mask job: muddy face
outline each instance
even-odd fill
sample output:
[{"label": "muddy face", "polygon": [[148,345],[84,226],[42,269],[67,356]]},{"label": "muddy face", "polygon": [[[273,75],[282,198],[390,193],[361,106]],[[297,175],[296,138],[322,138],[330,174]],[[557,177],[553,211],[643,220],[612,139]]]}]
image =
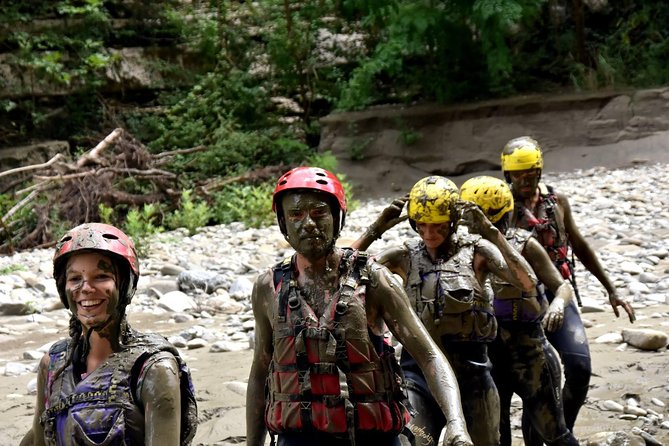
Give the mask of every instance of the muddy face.
[{"label": "muddy face", "polygon": [[528,170],[512,171],[508,173],[510,177],[514,194],[519,197],[524,199],[531,198],[536,192],[539,182],[541,170],[537,169],[526,169]]},{"label": "muddy face", "polygon": [[416,222],[416,230],[428,249],[436,249],[442,245],[448,238],[450,230],[450,222],[438,223],[424,223]]},{"label": "muddy face", "polygon": [[322,193],[315,192],[292,192],[284,195],[281,202],[285,220],[286,232],[286,238],[295,251],[311,261],[325,257],[329,253],[335,242],[334,231],[334,221],[331,207]]},{"label": "muddy face", "polygon": [[114,265],[108,257],[102,254],[93,252],[71,255],[66,268],[66,280],[65,289],[70,309],[86,330],[92,329],[103,332],[112,322],[120,320],[119,307],[119,294]]}]

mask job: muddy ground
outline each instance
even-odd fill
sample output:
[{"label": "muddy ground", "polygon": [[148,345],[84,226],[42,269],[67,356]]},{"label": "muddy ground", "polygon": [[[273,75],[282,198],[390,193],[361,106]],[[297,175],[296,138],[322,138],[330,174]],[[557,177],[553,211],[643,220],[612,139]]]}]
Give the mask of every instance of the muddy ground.
[{"label": "muddy ground", "polygon": [[[643,352],[631,347],[624,351],[616,351],[617,344],[597,344],[592,341],[600,335],[627,327],[629,323],[625,318],[616,319],[612,311],[583,314],[584,319],[591,321],[593,325],[587,330],[591,345],[594,372],[587,404],[582,410],[575,430],[578,438],[584,440],[591,434],[604,431],[630,431],[633,426],[644,426],[641,421],[620,420],[617,413],[602,411],[597,405],[600,400],[613,400],[623,403],[625,395],[632,394],[639,395],[641,406],[652,409],[669,417],[667,410],[651,404],[650,399],[655,397],[669,404],[669,354],[666,349],[660,352]],[[195,445],[216,445],[244,443],[245,428],[244,413],[244,383],[248,376],[252,355],[251,351],[228,353],[211,353],[204,349],[185,351],[192,370],[198,398],[201,422],[197,433]],[[27,394],[27,385],[36,374],[31,373],[16,377],[0,376],[0,410],[5,414],[0,419],[0,445],[16,445],[31,422],[35,396]],[[24,351],[35,349],[45,343],[65,335],[64,328],[26,323],[26,317],[3,317],[3,329],[19,329],[24,333],[18,336],[0,335],[0,355],[3,360],[19,360]],[[155,316],[132,314],[131,321],[136,328],[170,335],[180,331],[185,327],[169,323]],[[638,310],[638,320],[634,327],[648,327],[669,332],[669,319],[655,316],[669,311],[669,304]],[[658,440],[669,445],[669,430],[656,428],[650,429]],[[515,444],[522,444],[519,430],[514,430]]]}]

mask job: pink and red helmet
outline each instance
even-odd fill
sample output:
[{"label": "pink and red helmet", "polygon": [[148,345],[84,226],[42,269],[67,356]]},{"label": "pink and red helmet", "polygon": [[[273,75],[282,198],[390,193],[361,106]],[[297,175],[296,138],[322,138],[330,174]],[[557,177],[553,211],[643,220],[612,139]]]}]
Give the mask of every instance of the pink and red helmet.
[{"label": "pink and red helmet", "polygon": [[68,258],[73,254],[79,252],[98,251],[111,257],[127,268],[130,276],[127,281],[127,288],[125,292],[126,304],[129,303],[136,289],[140,273],[139,262],[134,244],[128,236],[116,227],[101,223],[85,223],[74,228],[67,232],[56,245],[56,251],[53,258],[54,276],[57,282],[60,297],[67,309],[68,304],[64,289],[64,282],[60,279],[64,273]]},{"label": "pink and red helmet", "polygon": [[283,219],[283,214],[280,204],[280,197],[285,191],[308,190],[322,192],[335,199],[339,209],[333,209],[333,215],[337,232],[335,238],[343,227],[347,209],[344,189],[341,183],[334,174],[324,169],[316,167],[308,167],[304,166],[295,168],[283,174],[279,179],[274,189],[272,208],[277,215],[278,222],[282,233],[286,233],[285,225]]}]

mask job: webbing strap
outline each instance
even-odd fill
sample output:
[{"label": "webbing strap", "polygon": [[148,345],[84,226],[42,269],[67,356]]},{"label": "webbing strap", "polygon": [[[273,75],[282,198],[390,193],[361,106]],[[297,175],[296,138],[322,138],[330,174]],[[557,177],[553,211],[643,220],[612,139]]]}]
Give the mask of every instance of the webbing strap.
[{"label": "webbing strap", "polygon": [[108,402],[112,404],[116,401],[123,401],[127,392],[119,392],[110,390],[100,391],[94,391],[82,393],[77,393],[71,394],[66,397],[61,399],[54,405],[45,411],[42,416],[46,418],[52,417],[59,413],[68,409],[74,405],[86,402]]},{"label": "webbing strap", "polygon": [[274,283],[275,289],[278,284],[277,281],[279,274],[281,286],[279,293],[278,313],[278,323],[285,323],[286,319],[287,305],[289,296],[290,282],[291,282],[292,258],[286,258],[281,264],[280,268],[275,269],[274,276]]}]

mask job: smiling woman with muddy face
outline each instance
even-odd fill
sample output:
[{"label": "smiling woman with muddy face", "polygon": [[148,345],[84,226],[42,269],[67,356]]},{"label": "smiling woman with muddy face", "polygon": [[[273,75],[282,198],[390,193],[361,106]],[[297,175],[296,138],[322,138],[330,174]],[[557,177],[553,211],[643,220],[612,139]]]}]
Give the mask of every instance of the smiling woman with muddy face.
[{"label": "smiling woman with muddy face", "polygon": [[55,342],[39,365],[36,409],[32,428],[22,441],[21,445],[53,445],[136,444],[168,446],[189,444],[195,432],[197,413],[189,371],[176,349],[161,336],[134,331],[125,318],[126,309],[136,289],[139,276],[139,263],[133,243],[123,232],[110,225],[91,223],[73,228],[58,242],[54,259],[54,275],[61,301],[72,313],[69,338]]}]

